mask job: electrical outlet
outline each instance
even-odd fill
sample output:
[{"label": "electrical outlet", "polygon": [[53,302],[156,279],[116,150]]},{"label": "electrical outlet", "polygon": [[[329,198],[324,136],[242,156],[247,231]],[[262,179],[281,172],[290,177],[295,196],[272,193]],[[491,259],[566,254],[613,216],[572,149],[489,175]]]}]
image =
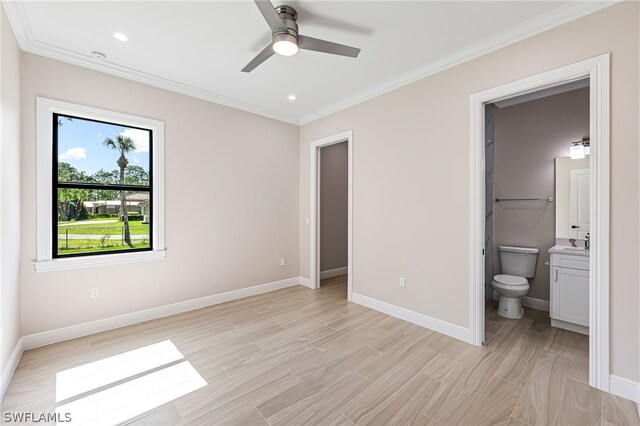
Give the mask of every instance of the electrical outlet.
[{"label": "electrical outlet", "polygon": [[399,280],[399,287],[401,288],[405,288],[406,284],[405,282],[405,278],[404,277],[400,277]]},{"label": "electrical outlet", "polygon": [[308,225],[310,224],[310,220],[309,217],[306,217],[306,222],[305,220],[307,226]]},{"label": "electrical outlet", "polygon": [[94,287],[90,289],[90,297],[93,298],[97,298],[100,296],[100,292],[99,287]]},{"label": "electrical outlet", "polygon": [[286,262],[285,263],[285,258],[281,258],[280,261],[280,266],[283,267],[284,267]]}]

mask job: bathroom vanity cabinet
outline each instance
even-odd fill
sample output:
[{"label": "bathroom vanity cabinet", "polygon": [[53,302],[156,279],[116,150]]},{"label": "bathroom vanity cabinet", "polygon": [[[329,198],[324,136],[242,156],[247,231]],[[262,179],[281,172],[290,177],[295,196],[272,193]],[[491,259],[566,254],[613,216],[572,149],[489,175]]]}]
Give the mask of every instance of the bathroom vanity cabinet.
[{"label": "bathroom vanity cabinet", "polygon": [[551,268],[550,314],[552,326],[577,332],[588,335],[589,317],[589,252],[585,250],[555,246],[549,250],[551,259]]}]

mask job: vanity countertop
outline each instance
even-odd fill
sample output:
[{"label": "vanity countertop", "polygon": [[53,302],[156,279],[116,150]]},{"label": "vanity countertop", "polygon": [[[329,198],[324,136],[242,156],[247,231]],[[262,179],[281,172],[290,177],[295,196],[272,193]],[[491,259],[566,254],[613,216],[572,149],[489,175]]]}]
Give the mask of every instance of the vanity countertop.
[{"label": "vanity countertop", "polygon": [[578,256],[589,257],[590,251],[585,249],[582,247],[575,247],[559,245],[555,245],[548,250],[549,253],[563,254],[568,255],[574,255]]}]

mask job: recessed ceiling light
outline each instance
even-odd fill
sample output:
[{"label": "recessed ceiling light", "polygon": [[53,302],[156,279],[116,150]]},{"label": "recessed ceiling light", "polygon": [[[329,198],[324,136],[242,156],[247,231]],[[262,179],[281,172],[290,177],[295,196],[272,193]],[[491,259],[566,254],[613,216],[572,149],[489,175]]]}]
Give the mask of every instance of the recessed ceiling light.
[{"label": "recessed ceiling light", "polygon": [[124,34],[119,32],[115,32],[114,34],[113,32],[113,37],[120,41],[124,42],[128,41],[128,37]]},{"label": "recessed ceiling light", "polygon": [[294,95],[289,95],[288,98],[291,102],[292,101],[296,100],[296,96]]}]

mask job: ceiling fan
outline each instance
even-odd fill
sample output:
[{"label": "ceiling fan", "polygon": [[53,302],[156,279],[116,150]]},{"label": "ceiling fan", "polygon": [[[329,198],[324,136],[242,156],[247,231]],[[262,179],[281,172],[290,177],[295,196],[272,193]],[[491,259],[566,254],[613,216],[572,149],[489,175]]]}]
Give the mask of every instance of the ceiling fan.
[{"label": "ceiling fan", "polygon": [[290,6],[284,5],[273,7],[269,0],[254,0],[257,6],[270,28],[272,33],[272,42],[267,46],[250,62],[242,69],[242,72],[250,72],[274,54],[277,53],[283,56],[291,56],[296,54],[299,49],[309,50],[349,57],[356,58],[360,52],[360,49],[328,41],[302,35],[298,33],[298,26],[296,22],[297,16],[296,10]]}]

